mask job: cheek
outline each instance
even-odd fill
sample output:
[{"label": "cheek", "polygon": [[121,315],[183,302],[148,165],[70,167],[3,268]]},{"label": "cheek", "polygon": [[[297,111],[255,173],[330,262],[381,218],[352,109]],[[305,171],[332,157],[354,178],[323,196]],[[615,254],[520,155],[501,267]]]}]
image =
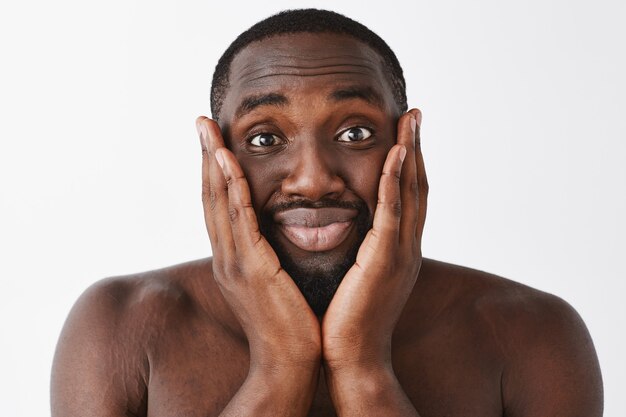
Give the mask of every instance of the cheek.
[{"label": "cheek", "polygon": [[254,157],[236,155],[239,162],[246,177],[250,190],[252,202],[255,211],[258,215],[260,210],[266,203],[274,191],[276,184],[276,173],[271,171],[272,164]]},{"label": "cheek", "polygon": [[367,204],[371,215],[373,214],[376,206],[380,177],[388,149],[383,148],[351,159],[349,164],[347,163],[343,170],[345,179],[348,187],[360,198]]}]

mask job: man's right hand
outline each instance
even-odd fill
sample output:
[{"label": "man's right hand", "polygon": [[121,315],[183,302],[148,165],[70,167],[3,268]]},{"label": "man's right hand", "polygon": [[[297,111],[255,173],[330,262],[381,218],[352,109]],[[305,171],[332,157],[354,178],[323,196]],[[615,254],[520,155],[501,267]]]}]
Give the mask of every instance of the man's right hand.
[{"label": "man's right hand", "polygon": [[[202,146],[202,192],[205,220],[213,251],[213,275],[225,299],[238,319],[248,340],[250,352],[250,372],[246,381],[222,415],[229,415],[228,410],[237,411],[247,410],[261,416],[265,409],[276,413],[279,397],[284,400],[291,398],[288,415],[301,408],[306,413],[315,392],[321,359],[321,334],[319,322],[291,277],[281,267],[277,255],[260,232],[251,199],[250,190],[242,169],[235,157],[225,146],[217,122],[200,116],[196,123]],[[260,398],[259,390],[269,393],[267,398]],[[277,389],[272,396],[271,389]]]}]

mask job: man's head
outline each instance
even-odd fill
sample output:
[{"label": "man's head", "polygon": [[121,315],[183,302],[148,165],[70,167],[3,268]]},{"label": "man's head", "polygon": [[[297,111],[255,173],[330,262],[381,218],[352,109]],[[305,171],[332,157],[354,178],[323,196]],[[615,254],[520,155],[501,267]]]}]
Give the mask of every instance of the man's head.
[{"label": "man's head", "polygon": [[257,23],[239,35],[226,50],[219,60],[214,72],[211,89],[211,112],[214,120],[219,120],[224,97],[229,87],[229,74],[232,61],[235,56],[249,44],[279,35],[302,33],[330,33],[347,35],[356,39],[367,45],[380,55],[381,62],[385,69],[396,102],[400,111],[404,113],[407,109],[406,87],[402,69],[394,53],[384,40],[365,26],[345,16],[331,11],[314,9],[302,9],[300,10],[287,10],[267,18]]},{"label": "man's head", "polygon": [[355,260],[358,249],[372,223],[381,171],[387,152],[395,144],[397,119],[407,108],[404,79],[396,57],[383,40],[360,24],[335,13],[316,10],[287,11],[262,21],[241,35],[223,55],[215,71],[211,100],[213,116],[220,124],[226,145],[236,156],[246,175],[261,230],[277,253],[283,267],[292,277],[318,315],[323,314],[342,278]]}]

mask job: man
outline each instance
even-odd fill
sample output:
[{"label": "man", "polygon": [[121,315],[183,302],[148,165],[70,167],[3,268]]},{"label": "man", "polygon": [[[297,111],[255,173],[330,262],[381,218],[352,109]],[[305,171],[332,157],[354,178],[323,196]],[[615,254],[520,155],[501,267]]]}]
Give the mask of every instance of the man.
[{"label": "man", "polygon": [[157,271],[98,282],[83,294],[69,316],[58,345],[52,380],[53,416],[279,416],[330,415],[363,416],[598,416],[602,414],[602,385],[597,359],[587,330],[576,312],[560,299],[507,280],[478,271],[426,259],[421,257],[421,238],[426,214],[427,180],[420,148],[421,112],[407,109],[404,79],[394,54],[378,36],[354,21],[324,10],[289,11],[264,20],[242,34],[220,58],[213,80],[211,103],[214,121],[201,116],[197,122],[202,147],[203,203],[213,257]]}]

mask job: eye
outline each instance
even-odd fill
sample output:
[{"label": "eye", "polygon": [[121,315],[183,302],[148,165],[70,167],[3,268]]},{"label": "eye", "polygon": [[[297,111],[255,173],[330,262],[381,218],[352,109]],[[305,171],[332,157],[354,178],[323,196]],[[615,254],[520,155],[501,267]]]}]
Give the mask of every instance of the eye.
[{"label": "eye", "polygon": [[249,143],[254,146],[263,147],[269,147],[280,143],[280,139],[275,135],[267,133],[263,133],[253,136],[249,141]]},{"label": "eye", "polygon": [[369,129],[362,127],[353,127],[346,130],[339,135],[338,141],[343,142],[357,142],[362,141],[370,137],[372,133]]}]

